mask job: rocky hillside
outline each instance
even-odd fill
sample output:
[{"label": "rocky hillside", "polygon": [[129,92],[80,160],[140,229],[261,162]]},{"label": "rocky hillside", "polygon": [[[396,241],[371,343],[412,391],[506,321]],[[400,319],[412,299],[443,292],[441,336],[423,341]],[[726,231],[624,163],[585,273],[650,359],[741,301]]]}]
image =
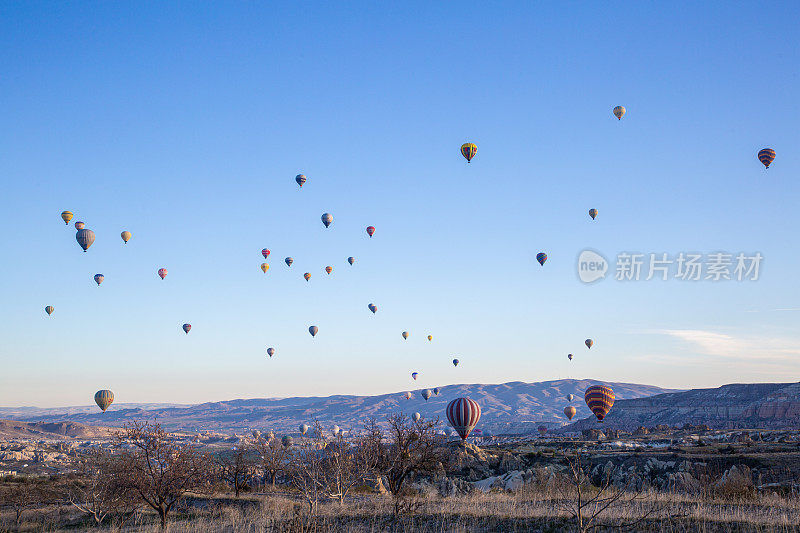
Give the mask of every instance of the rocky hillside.
[{"label": "rocky hillside", "polygon": [[88,426],[83,424],[71,422],[25,422],[6,420],[0,420],[0,439],[83,439],[101,438],[109,436],[109,430],[105,428]]},{"label": "rocky hillside", "polygon": [[[566,396],[572,393],[575,397],[572,403],[578,410],[578,418],[591,415],[583,400],[583,393],[587,387],[598,382],[594,380],[559,380],[533,383],[513,382],[501,384],[466,384],[441,387],[439,396],[433,395],[426,403],[419,389],[412,392],[413,396],[409,401],[405,397],[405,391],[377,396],[356,396],[300,397],[281,399],[245,399],[208,403],[185,407],[115,409],[113,405],[106,413],[58,412],[52,409],[45,413],[41,411],[31,414],[18,413],[22,420],[53,421],[71,420],[91,425],[119,426],[132,420],[147,420],[160,422],[167,429],[197,431],[205,430],[242,432],[254,429],[269,429],[279,432],[296,432],[299,425],[317,419],[326,427],[336,423],[344,429],[357,429],[370,416],[382,421],[387,415],[401,411],[408,413],[419,412],[424,416],[445,418],[444,411],[448,402],[456,397],[467,396],[477,401],[481,405],[483,413],[479,428],[494,433],[518,433],[535,432],[537,426],[543,423],[551,427],[559,427],[567,422],[562,410],[568,403]],[[667,390],[653,386],[622,383],[610,383],[619,398],[634,398],[662,393]]]},{"label": "rocky hillside", "polygon": [[[800,383],[764,383],[760,384],[733,384],[711,389],[694,389],[689,391],[668,393],[633,399],[617,399],[611,411],[602,424],[602,428],[611,428],[631,431],[641,426],[650,427],[659,425],[680,426],[687,424],[704,424],[716,429],[750,428],[800,428]],[[562,428],[566,431],[594,429],[601,427],[592,417]]]}]

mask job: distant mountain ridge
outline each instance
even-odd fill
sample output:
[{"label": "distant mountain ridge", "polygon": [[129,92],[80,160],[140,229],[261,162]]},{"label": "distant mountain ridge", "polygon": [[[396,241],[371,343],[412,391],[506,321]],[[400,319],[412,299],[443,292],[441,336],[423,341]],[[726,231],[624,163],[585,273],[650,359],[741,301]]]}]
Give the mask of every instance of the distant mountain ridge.
[{"label": "distant mountain ridge", "polygon": [[732,384],[710,389],[693,389],[688,391],[667,393],[632,399],[618,399],[601,425],[592,419],[581,420],[563,428],[564,431],[590,429],[613,429],[634,430],[640,426],[651,427],[661,424],[680,427],[684,424],[705,424],[714,429],[733,429],[740,428],[779,429],[800,428],[800,383],[759,383],[755,384]]},{"label": "distant mountain ridge", "polygon": [[[82,408],[56,409],[0,409],[0,416],[25,421],[42,421],[51,422],[67,420],[95,426],[120,426],[133,420],[156,421],[169,430],[243,432],[254,429],[293,433],[301,423],[309,423],[316,418],[326,427],[335,424],[347,430],[358,429],[369,418],[383,420],[390,414],[402,411],[408,414],[418,412],[427,417],[440,417],[446,424],[445,407],[450,400],[464,395],[479,402],[483,412],[479,428],[496,433],[521,433],[533,431],[543,423],[550,427],[558,427],[568,422],[563,413],[568,393],[575,396],[572,404],[578,411],[577,417],[587,417],[591,414],[583,400],[583,392],[591,385],[604,382],[596,380],[572,380],[568,379],[533,383],[513,382],[498,384],[465,384],[440,387],[440,394],[431,396],[427,403],[421,396],[422,389],[414,390],[412,400],[405,400],[405,391],[375,396],[358,396],[338,395],[326,397],[299,397],[279,399],[242,399],[185,406],[153,407],[139,403],[135,407],[113,406],[105,414],[94,408],[89,411]],[[618,398],[636,398],[673,391],[655,386],[611,382]]]}]

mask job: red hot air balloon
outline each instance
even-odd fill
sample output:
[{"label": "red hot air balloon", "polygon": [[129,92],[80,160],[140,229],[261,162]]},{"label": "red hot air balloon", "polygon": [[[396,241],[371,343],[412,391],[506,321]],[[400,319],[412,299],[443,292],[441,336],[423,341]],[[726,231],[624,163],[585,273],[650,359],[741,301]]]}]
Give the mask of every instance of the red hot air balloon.
[{"label": "red hot air balloon", "polygon": [[374,235],[375,231],[375,227],[371,226],[366,227],[366,231],[370,238]]},{"label": "red hot air balloon", "polygon": [[267,259],[270,254],[270,250],[266,248],[262,249],[261,253],[264,258]]},{"label": "red hot air balloon", "polygon": [[166,268],[159,268],[157,272],[159,276],[162,280],[166,278],[167,272],[168,272]]},{"label": "red hot air balloon", "polygon": [[470,432],[474,429],[481,417],[481,409],[477,402],[468,398],[457,398],[449,403],[446,409],[446,414],[450,424],[464,441],[469,437]]},{"label": "red hot air balloon", "polygon": [[612,389],[605,386],[595,385],[589,387],[585,393],[585,401],[587,405],[601,423],[612,407],[615,400],[615,395]]}]

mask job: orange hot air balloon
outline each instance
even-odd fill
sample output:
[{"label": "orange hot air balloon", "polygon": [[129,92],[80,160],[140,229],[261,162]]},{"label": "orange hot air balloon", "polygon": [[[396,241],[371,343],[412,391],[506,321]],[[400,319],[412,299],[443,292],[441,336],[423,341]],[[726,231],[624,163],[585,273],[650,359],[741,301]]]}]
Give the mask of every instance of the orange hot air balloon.
[{"label": "orange hot air balloon", "polygon": [[761,163],[766,167],[764,168],[769,168],[770,164],[774,161],[776,154],[774,150],[770,148],[764,148],[758,152],[758,158]]},{"label": "orange hot air balloon", "polygon": [[326,273],[329,274],[332,272],[333,268],[330,266],[326,266],[325,269]]},{"label": "orange hot air balloon", "polygon": [[61,217],[67,226],[73,217],[74,216],[72,212],[68,211],[64,211],[61,213]]},{"label": "orange hot air balloon", "polygon": [[262,263],[260,266],[260,267],[265,274],[269,269],[270,267],[271,266],[267,263]]},{"label": "orange hot air balloon", "polygon": [[615,400],[615,395],[612,389],[605,386],[595,385],[589,387],[585,393],[585,401],[587,405],[601,423],[611,409]]}]

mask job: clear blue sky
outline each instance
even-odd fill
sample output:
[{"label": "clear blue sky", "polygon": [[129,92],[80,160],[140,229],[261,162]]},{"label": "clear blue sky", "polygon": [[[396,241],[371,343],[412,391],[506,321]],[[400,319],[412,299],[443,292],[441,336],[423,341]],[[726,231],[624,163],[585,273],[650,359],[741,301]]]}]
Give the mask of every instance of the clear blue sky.
[{"label": "clear blue sky", "polygon": [[[117,402],[197,402],[242,397],[374,393],[463,382],[535,381],[567,377],[639,382],[672,387],[715,386],[729,382],[796,381],[800,372],[800,253],[797,246],[800,94],[797,2],[617,3],[349,3],[4,2],[0,7],[0,172],[3,213],[0,331],[0,406],[87,404],[100,387],[114,390]],[[760,251],[765,258],[758,282],[605,281],[585,286],[576,277],[575,256],[587,246],[613,258],[617,252]],[[58,215],[66,208],[98,235],[85,255]],[[765,171],[755,154],[766,145],[778,151],[772,167]],[[478,143],[478,154],[468,166],[457,149],[465,141]],[[262,247],[272,249],[269,274],[259,271]],[[326,231],[318,218],[327,210],[336,220]],[[610,113],[620,103],[629,111],[621,122]],[[310,178],[301,191],[292,180],[300,171]],[[543,269],[534,260],[539,250],[550,256]],[[134,233],[126,246],[118,235],[124,228]],[[164,282],[155,275],[162,265],[170,271]],[[601,211],[593,223],[586,214],[591,206]],[[100,288],[91,279],[98,271],[106,276]],[[306,332],[312,323],[321,329],[316,339]],[[188,337],[179,328],[185,321],[194,325]],[[373,240],[363,230],[369,224],[378,228]]]}]

